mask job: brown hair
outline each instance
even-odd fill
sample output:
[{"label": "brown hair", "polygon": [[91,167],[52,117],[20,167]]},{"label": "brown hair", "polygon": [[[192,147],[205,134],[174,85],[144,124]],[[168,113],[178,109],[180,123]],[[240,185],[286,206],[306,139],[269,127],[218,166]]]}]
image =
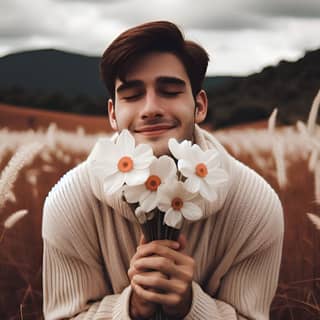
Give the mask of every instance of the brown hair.
[{"label": "brown hair", "polygon": [[115,82],[118,76],[121,81],[125,81],[125,77],[130,67],[137,58],[149,52],[171,52],[177,56],[183,64],[187,72],[191,85],[194,98],[202,87],[209,59],[207,52],[200,46],[194,42],[185,39],[182,33],[176,25],[167,21],[157,21],[143,24],[127,30],[119,35],[110,45],[103,54],[100,69],[102,79],[113,101],[115,97]]}]

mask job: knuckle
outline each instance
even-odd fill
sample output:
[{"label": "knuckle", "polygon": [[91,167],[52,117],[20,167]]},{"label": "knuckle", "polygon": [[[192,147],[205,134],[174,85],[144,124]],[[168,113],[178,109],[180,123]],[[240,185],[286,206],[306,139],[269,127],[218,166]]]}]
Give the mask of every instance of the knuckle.
[{"label": "knuckle", "polygon": [[188,257],[188,263],[192,269],[194,269],[196,264],[195,265],[195,261],[192,257]]},{"label": "knuckle", "polygon": [[187,286],[188,287],[186,283],[183,283],[177,286],[177,292],[179,295],[183,295],[187,290]]},{"label": "knuckle", "polygon": [[173,295],[172,298],[172,303],[173,305],[177,305],[181,304],[182,301],[182,297],[179,295]]},{"label": "knuckle", "polygon": [[157,252],[159,245],[157,243],[153,242],[150,244],[150,250],[155,253]]},{"label": "knuckle", "polygon": [[168,262],[166,258],[160,257],[158,259],[158,264],[157,262],[159,270],[165,270],[168,265],[169,262]]},{"label": "knuckle", "polygon": [[190,271],[186,273],[186,279],[189,283],[190,282],[193,280],[193,271]]}]

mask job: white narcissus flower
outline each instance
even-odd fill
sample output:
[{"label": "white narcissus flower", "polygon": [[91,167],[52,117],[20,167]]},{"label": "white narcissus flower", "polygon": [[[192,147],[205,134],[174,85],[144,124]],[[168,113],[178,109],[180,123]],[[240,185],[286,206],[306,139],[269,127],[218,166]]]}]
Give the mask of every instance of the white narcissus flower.
[{"label": "white narcissus flower", "polygon": [[204,151],[196,144],[191,145],[191,142],[184,141],[180,144],[174,139],[169,139],[169,148],[171,152],[178,160],[178,170],[187,178],[184,183],[187,190],[192,193],[199,192],[201,196],[210,201],[214,201],[218,198],[217,189],[225,185],[228,181],[228,174],[220,165],[220,157],[218,151],[211,149]]},{"label": "white narcissus flower", "polygon": [[178,229],[182,227],[183,217],[188,220],[194,221],[199,219],[203,216],[201,209],[195,204],[190,201],[198,195],[188,192],[184,187],[183,182],[174,179],[159,187],[159,200],[158,208],[165,213],[164,219],[164,223],[169,226]]},{"label": "white narcissus flower", "polygon": [[143,224],[147,222],[147,220],[151,220],[154,216],[154,212],[145,212],[140,206],[135,209],[135,214],[140,224]]},{"label": "white narcissus flower", "polygon": [[124,189],[124,195],[128,203],[135,203],[139,202],[142,210],[146,212],[150,212],[152,210],[157,207],[157,199],[159,187],[161,185],[172,179],[177,179],[176,177],[177,169],[174,160],[166,155],[154,159],[150,166],[150,173],[144,183],[138,186],[131,186],[127,185]]},{"label": "white narcissus flower", "polygon": [[95,174],[101,177],[103,181],[103,186],[104,192],[110,195],[117,191],[125,184],[132,186],[142,184],[148,178],[150,165],[155,158],[151,146],[145,144],[141,144],[135,147],[135,140],[128,130],[123,130],[120,134],[115,144],[109,139],[101,139],[100,144],[97,158],[92,161],[92,165],[95,171]]}]

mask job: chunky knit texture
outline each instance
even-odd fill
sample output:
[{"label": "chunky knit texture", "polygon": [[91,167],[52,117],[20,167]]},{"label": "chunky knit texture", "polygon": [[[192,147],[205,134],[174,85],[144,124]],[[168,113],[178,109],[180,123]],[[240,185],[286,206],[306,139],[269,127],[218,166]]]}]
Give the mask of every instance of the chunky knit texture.
[{"label": "chunky knit texture", "polygon": [[[193,284],[193,299],[190,313],[184,318],[190,320],[201,319],[216,320],[251,319],[264,320],[269,318],[269,310],[277,285],[281,258],[283,235],[283,221],[282,208],[278,197],[269,185],[256,173],[226,153],[222,146],[209,133],[196,127],[194,141],[204,149],[215,148],[221,153],[224,169],[228,171],[230,178],[228,189],[219,194],[219,199],[216,203],[202,202],[202,208],[206,215],[201,221],[184,223],[182,230],[187,239],[186,252],[196,260],[196,268]],[[90,160],[94,154],[94,149],[87,161],[68,172],[50,192],[45,202],[42,231],[44,244],[43,271],[44,314],[46,319],[63,319],[67,318],[86,319],[129,319],[129,305],[131,290],[127,273],[131,258],[134,254],[140,238],[140,229],[133,217],[129,208],[118,195],[108,199],[102,194],[100,184],[90,172]]]}]

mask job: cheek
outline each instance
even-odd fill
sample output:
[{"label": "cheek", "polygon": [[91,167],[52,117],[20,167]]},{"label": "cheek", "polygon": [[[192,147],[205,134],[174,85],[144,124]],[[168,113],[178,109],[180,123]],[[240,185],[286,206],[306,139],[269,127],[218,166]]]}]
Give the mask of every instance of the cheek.
[{"label": "cheek", "polygon": [[119,127],[120,128],[124,128],[128,126],[132,121],[134,117],[134,112],[131,112],[125,108],[121,108],[121,111],[119,108],[118,112],[116,109],[116,120]]}]

